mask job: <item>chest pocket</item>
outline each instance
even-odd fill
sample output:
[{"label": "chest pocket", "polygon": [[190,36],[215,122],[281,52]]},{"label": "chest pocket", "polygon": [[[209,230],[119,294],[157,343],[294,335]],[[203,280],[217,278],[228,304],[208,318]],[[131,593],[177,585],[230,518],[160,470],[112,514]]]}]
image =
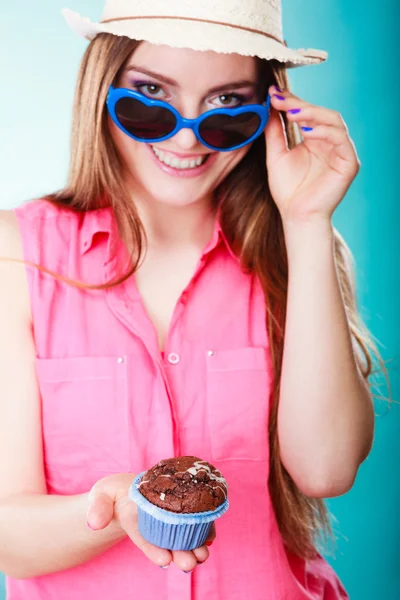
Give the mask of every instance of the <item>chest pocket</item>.
[{"label": "chest pocket", "polygon": [[127,392],[127,362],[125,357],[74,357],[62,359],[38,359],[36,364],[42,400],[42,420],[45,464],[50,485],[59,493],[79,493],[85,491],[100,478],[109,474],[130,471],[129,448],[129,422]]},{"label": "chest pocket", "polygon": [[268,365],[268,354],[266,348],[257,348],[247,347],[233,350],[210,352],[207,357],[207,402],[211,449],[215,460],[225,460],[234,459],[267,461],[269,456],[268,443],[268,427],[270,380]]}]

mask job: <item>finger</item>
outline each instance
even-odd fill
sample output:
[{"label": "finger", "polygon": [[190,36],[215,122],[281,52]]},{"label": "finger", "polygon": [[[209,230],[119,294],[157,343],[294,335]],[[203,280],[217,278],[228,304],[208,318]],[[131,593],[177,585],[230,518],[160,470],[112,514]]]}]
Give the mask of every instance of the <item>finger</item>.
[{"label": "finger", "polygon": [[[296,122],[304,121],[311,122],[316,125],[324,125],[333,126],[344,131],[347,135],[348,129],[341,115],[334,111],[324,108],[308,104],[302,108],[285,108],[288,120]],[[290,112],[291,110],[296,112]]]},{"label": "finger", "polygon": [[128,534],[130,538],[135,544],[143,553],[150,561],[159,566],[166,567],[170,565],[173,559],[171,551],[164,549],[158,547],[152,544],[143,538],[138,530],[132,534]]},{"label": "finger", "polygon": [[335,149],[335,154],[343,160],[349,163],[358,163],[354,148],[346,133],[344,131],[332,126],[318,125],[310,130],[301,129],[301,133],[304,139],[321,140],[331,143]]},{"label": "finger", "polygon": [[101,530],[108,526],[113,518],[114,514],[114,504],[112,499],[107,494],[101,493],[94,493],[89,496],[89,504],[87,512],[87,523],[90,528],[94,530]]},{"label": "finger", "polygon": [[200,547],[193,550],[193,553],[197,561],[197,564],[201,564],[203,563],[209,558],[210,554],[207,545],[206,547],[205,545]]},{"label": "finger", "polygon": [[193,551],[199,564],[206,561],[209,557],[210,553],[208,548],[212,545],[216,537],[216,530],[215,523],[212,523],[209,534],[206,541],[205,545],[201,547],[194,550]]},{"label": "finger", "polygon": [[170,551],[158,547],[148,542],[140,533],[138,525],[137,505],[125,496],[117,501],[114,506],[114,512],[118,521],[131,540],[145,555],[150,561],[159,566],[169,566],[172,560],[172,555]]},{"label": "finger", "polygon": [[156,565],[164,567],[169,566],[173,558],[172,553],[168,550],[157,547],[149,542],[140,534],[137,523],[133,520],[128,526],[125,522],[124,528],[130,539],[147,558]]},{"label": "finger", "polygon": [[284,154],[288,153],[288,145],[282,117],[279,112],[275,108],[271,106],[269,119],[265,131],[267,166],[270,167]]},{"label": "finger", "polygon": [[[274,87],[270,87],[271,105],[278,110],[285,111],[289,120],[294,121],[304,120],[308,121],[312,120],[315,124],[322,124],[331,125],[347,131],[347,127],[340,113],[331,109],[325,108],[308,103],[286,90],[279,92]],[[288,111],[297,111],[292,113]]]},{"label": "finger", "polygon": [[173,561],[178,568],[186,572],[190,572],[194,570],[197,564],[197,559],[192,551],[180,551],[174,550],[176,551],[172,551],[172,557]]}]

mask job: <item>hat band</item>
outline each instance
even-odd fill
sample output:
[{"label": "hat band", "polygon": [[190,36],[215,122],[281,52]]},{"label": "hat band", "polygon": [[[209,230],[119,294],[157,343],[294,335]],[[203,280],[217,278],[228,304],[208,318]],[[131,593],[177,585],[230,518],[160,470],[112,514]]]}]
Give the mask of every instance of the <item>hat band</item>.
[{"label": "hat band", "polygon": [[191,21],[219,25],[232,28],[250,32],[268,37],[273,39],[279,43],[287,46],[286,42],[270,34],[263,31],[229,23],[210,20],[197,18],[177,16],[160,16],[153,15],[149,16],[145,16],[123,17],[108,19],[101,21],[102,24],[128,20],[141,19],[165,19],[178,20]]}]

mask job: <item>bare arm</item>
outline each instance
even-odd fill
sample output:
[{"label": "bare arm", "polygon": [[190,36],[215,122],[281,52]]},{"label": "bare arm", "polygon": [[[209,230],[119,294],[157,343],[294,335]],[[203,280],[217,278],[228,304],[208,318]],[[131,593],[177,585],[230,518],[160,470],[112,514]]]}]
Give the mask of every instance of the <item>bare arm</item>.
[{"label": "bare arm", "polygon": [[102,553],[125,537],[126,533],[114,524],[99,532],[93,532],[87,527],[85,518],[88,502],[87,494],[79,496],[52,496],[40,494],[27,494],[23,492],[19,495],[5,498],[0,503],[0,537],[1,541],[0,558],[0,569],[8,575],[15,578],[25,578],[34,577],[68,569],[78,565]]},{"label": "bare arm", "polygon": [[[20,577],[32,576],[68,568],[83,562],[104,551],[124,537],[125,533],[114,524],[104,531],[93,533],[86,525],[87,495],[66,497],[47,496],[44,475],[41,436],[40,401],[35,368],[35,350],[32,333],[28,288],[24,265],[0,261],[0,482],[0,569],[11,576]],[[23,258],[18,226],[13,212],[2,212],[0,216],[0,257]]]},{"label": "bare arm", "polygon": [[278,429],[283,463],[301,490],[309,496],[328,497],[343,494],[351,488],[360,464],[367,456],[373,440],[374,416],[370,393],[357,365],[335,264],[333,228],[329,221],[317,221],[312,223],[292,223],[285,228],[289,267],[289,283],[286,330],[282,371]]},{"label": "bare arm", "polygon": [[[167,565],[173,560],[182,570],[192,570],[198,562],[208,559],[208,549],[203,547],[191,552],[170,552],[147,543],[138,532],[136,507],[126,496],[134,475],[130,474],[112,475],[99,481],[88,494],[69,496],[48,495],[44,478],[40,401],[35,364],[36,353],[33,339],[28,286],[24,265],[0,260],[0,519],[0,570],[12,577],[21,579],[43,575],[77,566],[104,552],[128,535],[151,561],[159,565]],[[13,212],[0,212],[0,257],[23,259],[18,225]],[[87,526],[87,513],[91,526],[95,532]]]}]

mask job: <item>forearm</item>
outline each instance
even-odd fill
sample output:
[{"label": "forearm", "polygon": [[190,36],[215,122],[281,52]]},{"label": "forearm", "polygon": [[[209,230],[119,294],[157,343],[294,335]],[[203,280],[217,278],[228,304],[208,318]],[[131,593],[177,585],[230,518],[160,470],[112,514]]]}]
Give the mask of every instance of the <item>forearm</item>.
[{"label": "forearm", "polygon": [[289,279],[287,313],[278,422],[278,431],[283,463],[300,488],[310,495],[331,496],[343,493],[351,487],[359,465],[368,453],[372,442],[374,416],[369,391],[357,366],[335,263],[333,229],[330,222],[321,220],[317,222],[285,225],[285,235],[289,265]]},{"label": "forearm", "polygon": [[34,495],[14,497],[0,501],[0,570],[14,578],[23,578],[34,577],[72,568],[102,553],[125,537],[124,533],[113,521],[105,530],[93,532],[87,527],[85,517],[88,504],[88,493],[83,495],[67,496]]}]

